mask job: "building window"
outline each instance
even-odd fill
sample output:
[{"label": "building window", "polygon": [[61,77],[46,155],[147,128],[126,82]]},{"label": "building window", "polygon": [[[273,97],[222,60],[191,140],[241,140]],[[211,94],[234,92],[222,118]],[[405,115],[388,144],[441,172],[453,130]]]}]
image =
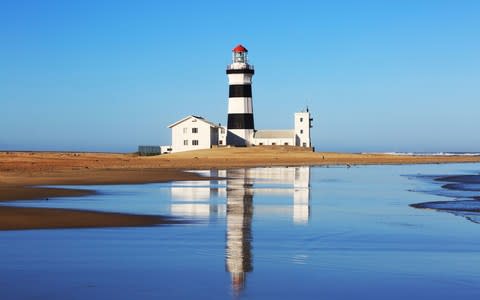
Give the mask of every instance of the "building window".
[{"label": "building window", "polygon": [[194,146],[198,146],[199,142],[198,140],[192,140],[192,145]]},{"label": "building window", "polygon": [[192,128],[192,133],[198,133],[198,128]]},{"label": "building window", "polygon": [[300,122],[303,122],[303,118],[300,118]]},{"label": "building window", "polygon": [[303,146],[303,147],[307,147],[307,145],[304,141]]},{"label": "building window", "polygon": [[188,140],[184,140],[183,142],[184,146],[188,146]]},{"label": "building window", "polygon": [[287,146],[290,144],[287,142],[285,142],[284,145]]},{"label": "building window", "polygon": [[300,134],[303,134],[303,129],[301,129],[300,132]]},{"label": "building window", "polygon": [[183,134],[187,134],[188,132],[188,128],[184,127],[186,128],[183,128]]},{"label": "building window", "polygon": [[261,143],[260,141],[259,145],[263,145],[262,141]]}]

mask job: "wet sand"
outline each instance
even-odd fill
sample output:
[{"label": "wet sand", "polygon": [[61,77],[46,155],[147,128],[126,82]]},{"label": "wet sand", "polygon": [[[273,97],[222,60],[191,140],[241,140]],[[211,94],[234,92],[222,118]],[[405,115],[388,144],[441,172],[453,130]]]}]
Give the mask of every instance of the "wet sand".
[{"label": "wet sand", "polygon": [[87,228],[110,227],[133,227],[150,226],[158,224],[171,224],[181,222],[175,220],[160,216],[141,215],[99,212],[64,209],[42,208],[12,207],[7,207],[0,208],[0,230],[7,230],[43,229],[64,228]]},{"label": "wet sand", "polygon": [[[88,185],[111,184],[135,184],[163,182],[177,180],[202,180],[199,175],[184,171],[195,169],[278,166],[321,165],[343,165],[347,166],[373,164],[414,164],[480,162],[480,156],[417,156],[374,154],[326,153],[311,152],[305,149],[285,146],[270,147],[269,146],[246,148],[221,148],[147,157],[141,157],[131,154],[96,153],[42,152],[0,152],[0,201],[7,201],[31,199],[43,199],[56,197],[92,195],[95,190],[83,190],[35,187],[49,185]],[[164,223],[165,218],[146,216],[134,216],[123,214],[114,214],[115,222],[105,223],[106,214],[71,210],[29,209],[30,215],[44,216],[38,218],[26,217],[27,210],[0,206],[0,229],[51,228],[123,226],[151,225]],[[86,219],[80,223],[68,222],[70,218],[79,220],[81,215]],[[44,224],[43,218],[48,218],[51,225]],[[143,223],[139,224],[139,217]]]}]

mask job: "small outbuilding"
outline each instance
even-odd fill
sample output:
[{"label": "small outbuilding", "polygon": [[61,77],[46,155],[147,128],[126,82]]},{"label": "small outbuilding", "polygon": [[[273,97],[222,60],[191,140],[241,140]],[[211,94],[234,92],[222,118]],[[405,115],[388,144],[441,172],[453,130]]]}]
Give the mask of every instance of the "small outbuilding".
[{"label": "small outbuilding", "polygon": [[253,139],[254,145],[286,145],[295,146],[295,130],[257,130],[254,134]]},{"label": "small outbuilding", "polygon": [[159,146],[155,146],[142,145],[138,146],[138,154],[141,156],[147,156],[160,155],[161,153],[161,147]]}]

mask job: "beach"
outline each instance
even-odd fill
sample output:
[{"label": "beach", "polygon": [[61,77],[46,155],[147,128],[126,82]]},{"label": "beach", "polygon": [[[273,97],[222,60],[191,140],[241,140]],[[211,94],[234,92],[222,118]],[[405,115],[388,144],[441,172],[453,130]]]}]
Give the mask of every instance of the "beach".
[{"label": "beach", "polygon": [[[133,154],[70,152],[0,152],[0,201],[29,200],[38,199],[44,201],[54,197],[83,196],[95,193],[95,190],[52,188],[44,186],[123,184],[136,184],[188,180],[199,180],[206,179],[196,174],[185,170],[224,169],[244,167],[301,166],[305,165],[316,166],[345,166],[381,164],[423,164],[480,162],[480,156],[456,156],[368,154],[313,152],[308,149],[284,146],[266,147],[236,148],[218,148],[155,156],[144,157]],[[172,221],[159,217],[119,214],[107,214],[94,212],[71,210],[58,210],[39,208],[16,209],[6,206],[0,206],[0,229],[64,228],[81,227],[142,226],[167,223]]]}]

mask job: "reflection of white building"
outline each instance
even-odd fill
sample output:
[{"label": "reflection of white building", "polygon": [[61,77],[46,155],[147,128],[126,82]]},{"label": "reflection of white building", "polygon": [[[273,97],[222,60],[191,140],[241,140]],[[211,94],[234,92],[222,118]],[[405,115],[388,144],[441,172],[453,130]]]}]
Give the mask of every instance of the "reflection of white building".
[{"label": "reflection of white building", "polygon": [[199,181],[186,181],[179,184],[173,184],[171,188],[171,195],[172,199],[182,201],[188,201],[192,200],[197,201],[209,201],[212,193],[211,188],[209,184],[209,181],[205,182]]},{"label": "reflection of white building", "polygon": [[[269,197],[271,196],[288,197],[292,199],[292,205],[270,203],[266,205],[258,202],[255,206],[256,215],[260,216],[273,215],[283,216],[287,215],[291,215],[295,224],[308,223],[310,211],[309,203],[310,197],[309,183],[310,179],[310,167],[304,166],[302,167],[279,167],[246,169],[228,170],[228,176],[225,170],[219,171],[205,171],[200,174],[209,177],[230,177],[225,188],[223,181],[193,181],[177,182],[171,185],[171,194],[173,202],[171,206],[171,213],[176,216],[199,217],[207,218],[212,215],[222,216],[226,214],[226,205],[222,204],[215,204],[211,202],[212,197],[216,197],[220,199],[228,198],[228,193],[227,191],[232,184],[232,180],[239,176],[238,180],[244,180],[251,194],[259,196],[263,195]],[[239,189],[240,185],[236,184],[236,189]]]},{"label": "reflection of white building", "polygon": [[295,168],[294,178],[293,207],[293,219],[295,223],[307,223],[309,219],[310,213],[310,205],[309,207],[310,199],[310,167],[302,167],[300,168]]},{"label": "reflection of white building", "polygon": [[309,205],[310,197],[310,166],[304,166],[300,167],[291,167],[287,168],[283,167],[248,169],[248,177],[253,179],[254,185],[253,190],[256,195],[264,194],[269,195],[288,196],[293,198],[293,206],[274,206],[270,205],[263,207],[260,205],[256,205],[256,212],[262,214],[289,214],[293,216],[293,221],[298,224],[307,223],[309,219],[310,209]]},{"label": "reflection of white building", "polygon": [[[220,183],[216,180],[206,180],[204,181],[188,181],[174,182],[170,188],[172,202],[170,209],[172,215],[186,217],[194,217],[207,218],[212,216],[225,215],[225,204],[216,204],[211,201],[212,197],[219,197],[224,198],[226,193],[225,188],[219,188],[218,186]],[[208,177],[225,177],[225,171],[210,170],[210,171],[198,172],[202,175]]]},{"label": "reflection of white building", "polygon": [[[231,275],[233,291],[239,294],[245,285],[247,273],[253,271],[252,248],[252,224],[254,195],[261,196],[278,196],[292,199],[292,204],[278,203],[255,203],[255,217],[261,217],[273,215],[285,216],[286,215],[293,216],[293,222],[297,224],[308,223],[310,212],[309,202],[310,198],[309,190],[310,184],[310,166],[289,168],[281,167],[245,169],[238,169],[223,171],[205,171],[199,173],[207,177],[228,179],[219,181],[213,180],[186,182],[177,182],[172,184],[171,191],[172,202],[171,207],[171,214],[175,216],[205,218],[225,215],[226,221],[226,256],[225,261],[226,269]],[[218,204],[214,198],[226,199],[226,204]]]},{"label": "reflection of white building", "polygon": [[[264,193],[269,194],[293,195],[293,219],[295,223],[307,223],[309,218],[309,189],[310,167],[299,167],[297,168],[266,168],[246,169],[228,170],[226,188],[227,192],[226,237],[226,269],[231,275],[233,291],[237,294],[241,292],[245,285],[247,273],[253,271],[252,254],[252,223],[254,194]],[[269,205],[267,212],[274,210],[292,213],[292,209],[286,210],[280,205]],[[269,184],[282,185],[294,187],[268,187]]]}]

